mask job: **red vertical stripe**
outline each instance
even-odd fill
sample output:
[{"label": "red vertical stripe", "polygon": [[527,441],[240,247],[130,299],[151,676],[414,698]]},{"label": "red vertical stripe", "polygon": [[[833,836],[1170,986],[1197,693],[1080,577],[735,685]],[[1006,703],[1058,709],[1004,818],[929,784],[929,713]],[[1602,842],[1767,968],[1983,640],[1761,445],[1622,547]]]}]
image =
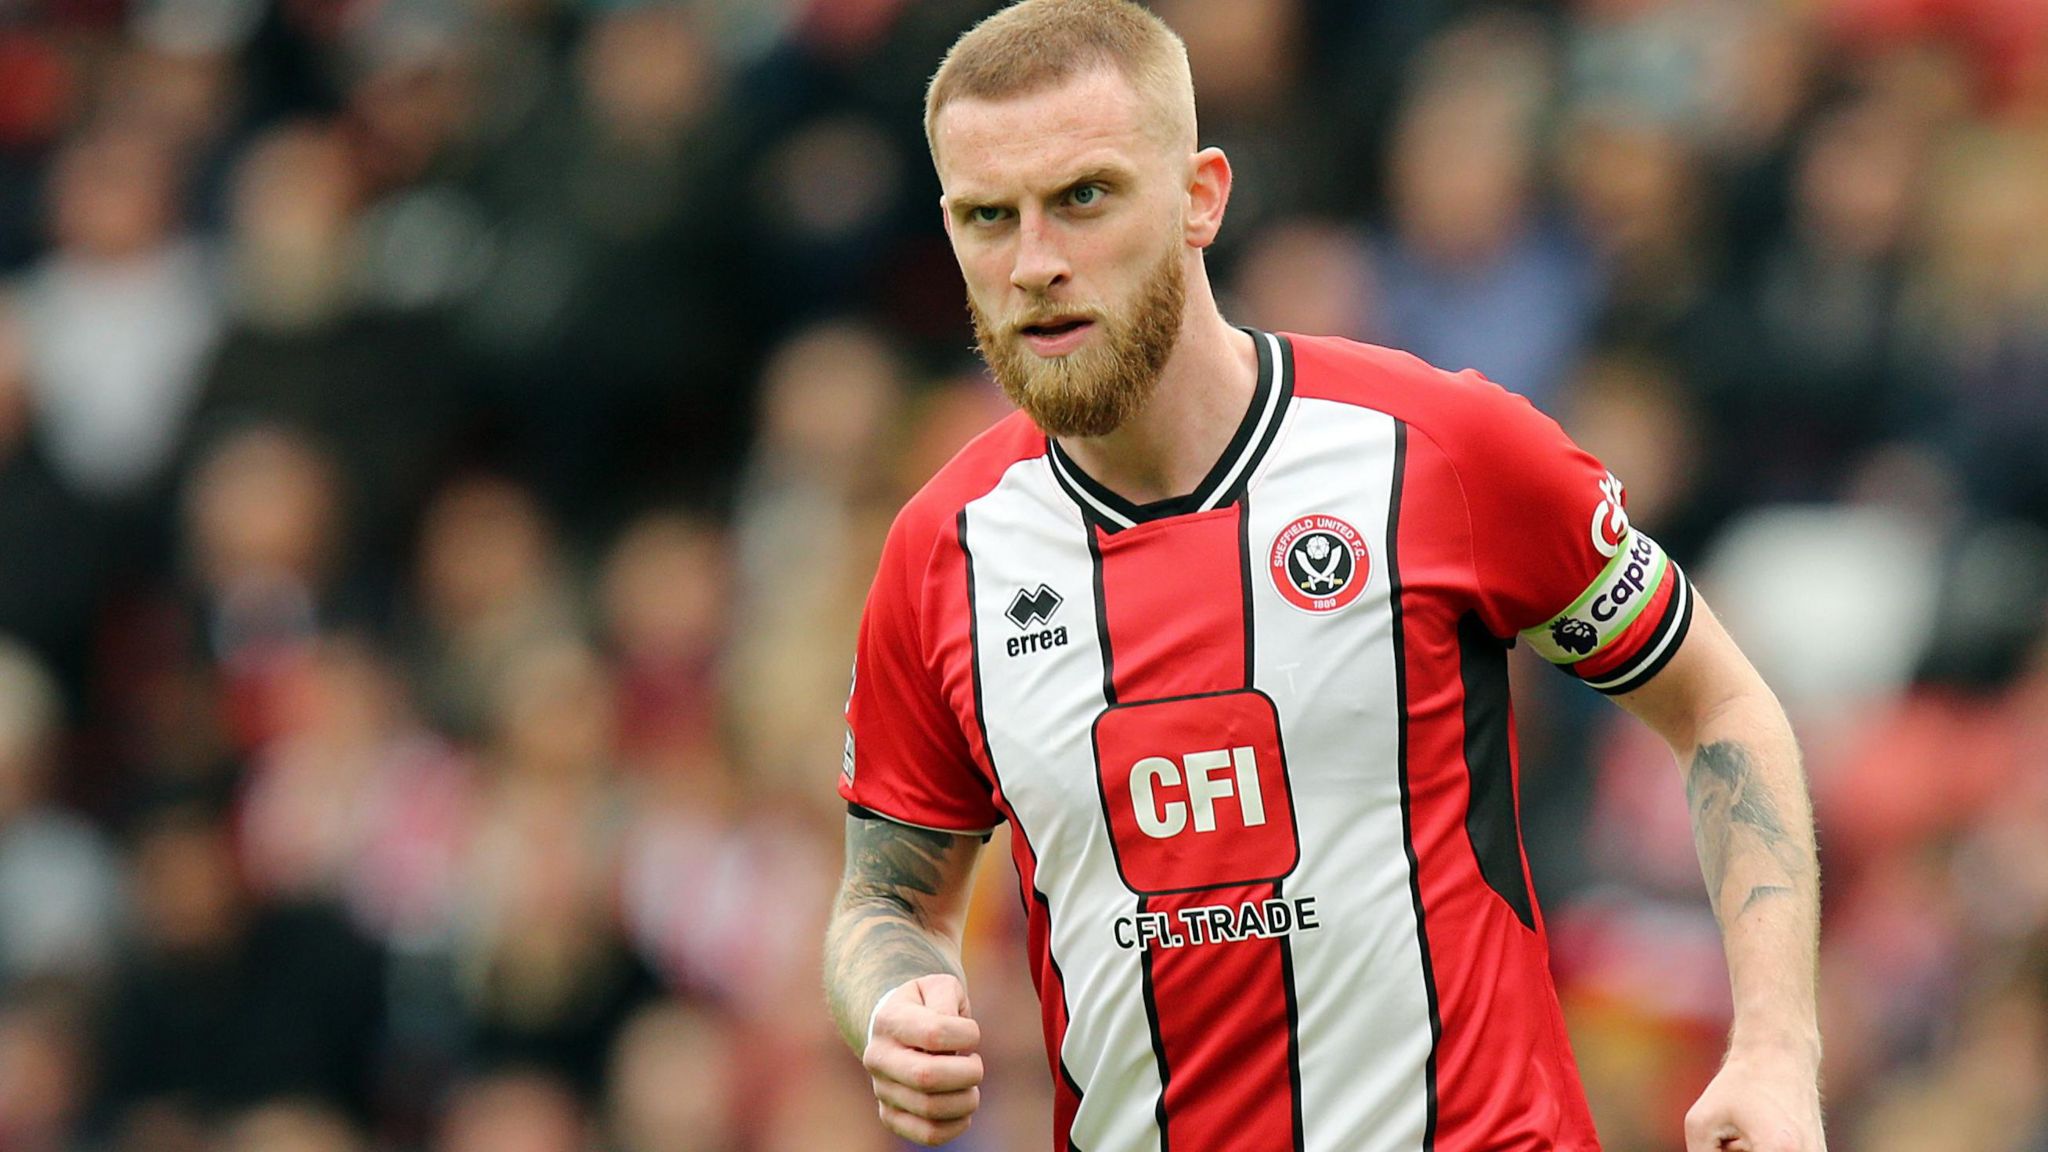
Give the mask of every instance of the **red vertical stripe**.
[{"label": "red vertical stripe", "polygon": [[[1292,1020],[1285,952],[1279,939],[1250,939],[1147,949],[1150,1007],[1163,1084],[1164,1152],[1289,1152],[1300,1147],[1296,1080],[1291,1065]],[[1248,688],[1248,591],[1244,584],[1239,505],[1098,536],[1104,629],[1110,648],[1110,681],[1118,705]],[[1140,910],[1165,913],[1176,927],[1181,908],[1258,902],[1278,896],[1278,884],[1265,883],[1141,897]]]},{"label": "red vertical stripe", "polygon": [[[1158,949],[1149,955],[1159,1030],[1169,1075],[1166,1092],[1167,1148],[1173,1152],[1198,1152],[1225,1148],[1250,1152],[1289,1152],[1298,1147],[1289,1041],[1291,1026],[1282,943],[1280,939],[1256,939]],[[1277,895],[1277,884],[1266,884],[1144,898],[1146,909],[1176,915],[1184,907],[1265,901]]]},{"label": "red vertical stripe", "polygon": [[1471,541],[1456,528],[1464,522],[1463,499],[1454,467],[1428,436],[1406,435],[1396,526],[1407,736],[1404,772],[1428,975],[1442,1021],[1432,1078],[1435,1127],[1426,1146],[1437,1152],[1524,1152],[1597,1146],[1548,973],[1547,948],[1540,915],[1531,929],[1482,875],[1468,825],[1472,784],[1466,757],[1465,693],[1458,623],[1472,601]]},{"label": "red vertical stripe", "polygon": [[1195,516],[1179,517],[1099,537],[1106,615],[1117,703],[1128,703],[1236,689],[1246,687],[1244,595],[1237,506]]},{"label": "red vertical stripe", "polygon": [[1052,1146],[1055,1152],[1068,1151],[1072,1122],[1080,1104],[1081,1092],[1059,1057],[1069,1022],[1062,974],[1051,953],[1049,908],[1045,896],[1035,887],[1036,855],[1013,814],[1009,814],[1012,830],[1012,849],[1027,910],[1028,949],[1032,960],[1031,973],[1041,1006],[1041,1018],[1054,1090]]}]

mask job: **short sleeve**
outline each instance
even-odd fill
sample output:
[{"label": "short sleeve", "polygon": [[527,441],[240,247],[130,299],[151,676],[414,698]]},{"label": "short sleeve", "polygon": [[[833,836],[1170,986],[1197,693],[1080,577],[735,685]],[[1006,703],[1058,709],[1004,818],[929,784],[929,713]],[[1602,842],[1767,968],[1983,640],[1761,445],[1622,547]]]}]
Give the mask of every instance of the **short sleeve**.
[{"label": "short sleeve", "polygon": [[1619,694],[1640,686],[1664,667],[1689,630],[1694,596],[1685,575],[1651,536],[1630,524],[1623,483],[1526,400],[1465,373],[1460,386],[1470,387],[1474,413],[1460,424],[1457,446],[1449,446],[1472,522],[1473,563],[1482,618],[1497,636],[1517,636],[1554,664],[1606,694]]},{"label": "short sleeve", "polygon": [[867,601],[859,633],[853,680],[846,710],[847,730],[839,792],[857,814],[876,814],[902,823],[949,832],[983,834],[1001,822],[986,782],[972,760],[958,712],[948,703],[929,655],[930,639],[943,635],[946,627],[967,628],[962,602],[958,621],[924,620],[924,612],[948,613],[954,598],[932,594],[931,583],[957,577],[964,592],[965,572],[949,573],[945,548],[935,545],[930,534],[916,533],[907,514],[893,527]]}]

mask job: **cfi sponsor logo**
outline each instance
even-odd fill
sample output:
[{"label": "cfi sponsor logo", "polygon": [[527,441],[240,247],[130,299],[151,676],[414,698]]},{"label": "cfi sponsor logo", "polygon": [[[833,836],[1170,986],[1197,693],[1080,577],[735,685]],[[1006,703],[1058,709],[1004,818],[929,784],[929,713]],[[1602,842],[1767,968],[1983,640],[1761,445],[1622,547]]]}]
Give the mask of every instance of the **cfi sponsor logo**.
[{"label": "cfi sponsor logo", "polygon": [[1370,568],[1369,553],[1362,536],[1347,522],[1328,515],[1311,515],[1296,519],[1277,534],[1269,550],[1269,571],[1277,591],[1293,607],[1316,615],[1338,611],[1355,600],[1367,582]]},{"label": "cfi sponsor logo", "polygon": [[1590,536],[1593,547],[1603,556],[1611,558],[1617,554],[1630,526],[1624,506],[1623,485],[1610,471],[1598,485],[1602,499],[1593,512],[1590,528]]}]

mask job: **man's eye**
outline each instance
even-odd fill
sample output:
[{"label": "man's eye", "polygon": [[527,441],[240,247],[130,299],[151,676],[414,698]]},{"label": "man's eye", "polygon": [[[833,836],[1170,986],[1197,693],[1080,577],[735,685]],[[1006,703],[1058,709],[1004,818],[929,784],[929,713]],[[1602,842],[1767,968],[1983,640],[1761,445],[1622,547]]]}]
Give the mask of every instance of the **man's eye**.
[{"label": "man's eye", "polygon": [[1104,192],[1099,186],[1090,184],[1078,187],[1072,190],[1070,197],[1071,202],[1080,207],[1088,207],[1099,201]]},{"label": "man's eye", "polygon": [[970,222],[986,224],[994,223],[1002,219],[1003,211],[997,207],[984,205],[972,208],[969,213]]}]

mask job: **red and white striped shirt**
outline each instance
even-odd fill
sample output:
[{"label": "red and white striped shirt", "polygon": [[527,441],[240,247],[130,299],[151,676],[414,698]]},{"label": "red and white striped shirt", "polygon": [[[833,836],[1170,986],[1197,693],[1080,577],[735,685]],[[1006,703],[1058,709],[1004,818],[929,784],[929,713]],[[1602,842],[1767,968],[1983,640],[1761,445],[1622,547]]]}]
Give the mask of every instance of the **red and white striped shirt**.
[{"label": "red and white striped shirt", "polygon": [[1521,846],[1505,651],[1517,636],[1600,690],[1621,693],[1657,674],[1687,633],[1692,597],[1682,572],[1625,517],[1620,484],[1527,402],[1470,373],[1446,374],[1402,353],[1335,339],[1257,333],[1259,386],[1236,437],[1194,494],[1137,507],[1094,482],[1021,414],[981,435],[906,505],[891,532],[861,630],[841,792],[856,813],[962,833],[1010,822],[1056,1094],[1054,1148],[1098,1152],[1462,1152],[1598,1148],[1548,972],[1546,942]]}]

